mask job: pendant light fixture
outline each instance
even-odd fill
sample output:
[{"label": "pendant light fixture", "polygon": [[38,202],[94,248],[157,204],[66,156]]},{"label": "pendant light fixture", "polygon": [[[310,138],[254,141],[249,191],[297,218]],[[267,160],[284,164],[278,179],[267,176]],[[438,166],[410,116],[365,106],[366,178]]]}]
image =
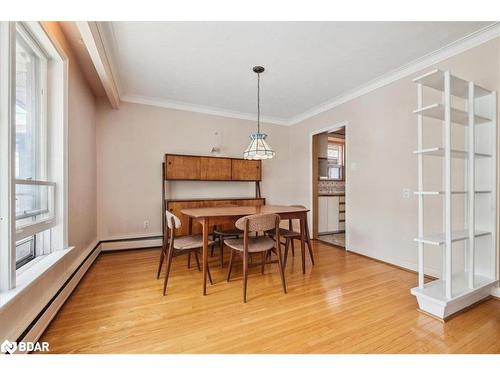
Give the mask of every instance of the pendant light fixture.
[{"label": "pendant light fixture", "polygon": [[250,135],[251,142],[243,154],[244,158],[252,160],[258,160],[269,159],[274,157],[275,153],[266,141],[267,134],[260,133],[260,74],[264,72],[264,67],[258,66],[254,66],[253,70],[257,75],[257,110],[258,114],[257,121],[257,132]]}]

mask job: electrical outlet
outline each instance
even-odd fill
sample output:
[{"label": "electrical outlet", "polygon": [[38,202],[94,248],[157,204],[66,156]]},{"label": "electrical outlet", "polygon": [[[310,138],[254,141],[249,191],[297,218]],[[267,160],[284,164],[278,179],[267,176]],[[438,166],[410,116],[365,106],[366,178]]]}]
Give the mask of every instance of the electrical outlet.
[{"label": "electrical outlet", "polygon": [[145,220],[143,223],[143,227],[144,229],[148,229],[150,227],[150,223],[149,220]]},{"label": "electrical outlet", "polygon": [[409,199],[410,197],[410,189],[408,188],[404,188],[403,190],[403,194],[402,194],[404,199]]}]

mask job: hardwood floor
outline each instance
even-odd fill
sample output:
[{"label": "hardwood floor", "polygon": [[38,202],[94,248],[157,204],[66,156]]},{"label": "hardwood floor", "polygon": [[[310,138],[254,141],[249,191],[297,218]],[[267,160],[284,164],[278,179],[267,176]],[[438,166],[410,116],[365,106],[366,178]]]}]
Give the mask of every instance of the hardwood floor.
[{"label": "hardwood floor", "polygon": [[226,269],[219,268],[217,253],[210,262],[215,285],[209,287],[207,296],[202,296],[202,274],[194,267],[187,270],[185,257],[174,258],[167,297],[162,296],[162,280],[155,279],[160,249],[102,253],[40,339],[50,343],[51,353],[500,353],[500,301],[490,299],[444,323],[418,312],[416,300],[408,291],[418,282],[415,274],[313,241],[316,265],[313,269],[307,262],[307,274],[303,275],[300,268],[300,251],[290,258],[286,272],[288,294],[283,295],[276,264],[266,265],[266,275],[260,275],[260,267],[251,268],[248,284],[248,304],[242,304],[241,264],[236,262],[231,282],[225,283]]}]

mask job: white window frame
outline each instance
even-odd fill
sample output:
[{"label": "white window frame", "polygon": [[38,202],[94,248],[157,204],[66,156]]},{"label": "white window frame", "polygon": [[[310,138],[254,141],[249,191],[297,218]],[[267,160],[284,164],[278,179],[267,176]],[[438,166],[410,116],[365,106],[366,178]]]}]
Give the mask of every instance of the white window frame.
[{"label": "white window frame", "polygon": [[[345,175],[344,177],[345,167],[344,159],[345,157],[345,143],[328,141],[328,147],[327,152],[329,153],[330,147],[332,145],[337,145],[339,154],[337,159],[337,163],[331,163],[329,162],[327,170],[328,172],[328,179],[336,181],[345,181]],[[332,169],[338,169],[339,178],[334,178],[333,175]],[[327,160],[330,160],[329,155]]]},{"label": "white window frame", "polygon": [[[41,232],[46,234],[47,227],[51,229],[49,252],[68,249],[68,207],[67,156],[68,58],[57,40],[51,38],[50,24],[42,22],[12,22],[0,21],[0,292],[14,290],[14,295],[21,290],[15,286],[18,274],[16,267],[16,240]],[[46,127],[44,132],[45,140],[40,143],[48,148],[41,153],[48,159],[41,165],[46,169],[42,171],[44,179],[16,180],[15,171],[15,158],[16,124],[15,113],[16,63],[15,59],[16,33],[19,29],[31,36],[39,50],[47,55],[47,80],[40,85],[44,87],[43,101],[47,111],[43,115]],[[45,185],[53,191],[49,199],[54,214],[53,218],[38,222],[32,227],[22,227],[22,233],[16,233],[15,203],[16,183],[39,185]]]},{"label": "white window frame", "polygon": [[[39,137],[41,141],[37,144],[38,152],[41,157],[37,166],[37,179],[46,180],[47,176],[47,150],[47,103],[48,57],[46,53],[30,33],[24,24],[18,22],[16,25],[16,31],[20,36],[25,44],[36,54],[39,60],[35,69],[39,71],[39,81],[36,82],[36,90],[39,91],[40,99],[36,103],[36,112],[39,117],[40,126],[39,130],[40,132]],[[35,179],[33,175],[31,179]]]},{"label": "white window frame", "polygon": [[34,221],[33,223],[26,224],[16,228],[16,234],[15,238],[16,242],[35,235],[41,232],[53,228],[56,224],[54,208],[56,182],[47,180],[48,167],[47,162],[47,78],[48,74],[47,67],[47,55],[27,29],[25,25],[21,23],[16,23],[16,43],[18,35],[26,46],[37,55],[38,59],[35,69],[37,70],[38,78],[35,84],[36,95],[40,95],[34,104],[36,120],[39,124],[37,138],[36,152],[38,157],[36,168],[37,175],[43,179],[16,179],[14,184],[18,185],[46,186],[50,193],[48,195],[48,210],[49,216],[41,220]]},{"label": "white window frame", "polygon": [[16,31],[14,22],[0,22],[0,291],[6,291],[15,287],[16,275],[14,271],[16,267],[15,240],[15,158],[15,117],[15,42]]},{"label": "white window frame", "polygon": [[23,225],[19,227],[16,226],[16,233],[15,240],[18,241],[34,235],[41,232],[52,228],[56,225],[55,208],[55,193],[56,183],[48,181],[40,180],[30,180],[16,179],[15,181],[16,185],[23,185],[46,186],[50,189],[51,193],[49,195],[48,200],[48,213],[50,213],[50,216],[44,219],[35,221],[35,222]]}]

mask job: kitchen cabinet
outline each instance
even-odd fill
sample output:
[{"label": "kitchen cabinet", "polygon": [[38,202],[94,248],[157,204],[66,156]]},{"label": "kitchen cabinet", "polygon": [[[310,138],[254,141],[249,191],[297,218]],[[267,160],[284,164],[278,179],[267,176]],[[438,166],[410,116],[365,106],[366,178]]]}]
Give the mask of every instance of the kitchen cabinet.
[{"label": "kitchen cabinet", "polygon": [[342,229],[339,220],[341,220],[340,215],[346,215],[343,213],[339,213],[339,206],[341,197],[343,201],[343,196],[318,196],[318,231],[320,234],[323,233],[336,232]]}]

